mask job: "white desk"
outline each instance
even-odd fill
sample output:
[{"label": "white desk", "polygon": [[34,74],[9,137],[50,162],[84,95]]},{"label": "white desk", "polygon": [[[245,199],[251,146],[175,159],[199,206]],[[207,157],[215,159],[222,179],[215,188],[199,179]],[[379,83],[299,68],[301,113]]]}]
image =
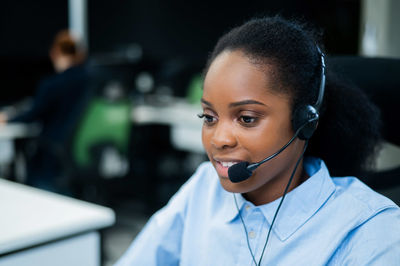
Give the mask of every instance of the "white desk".
[{"label": "white desk", "polygon": [[40,127],[36,124],[12,123],[8,124],[0,124],[0,164],[7,164],[11,163],[15,156],[14,140],[16,139],[23,138],[34,137],[38,136],[40,131]]},{"label": "white desk", "polygon": [[114,212],[110,209],[26,186],[5,180],[0,178],[0,266],[38,265],[42,266],[53,265],[75,265],[96,266],[100,265],[100,236],[98,230],[113,225],[115,218]]},{"label": "white desk", "polygon": [[34,137],[38,136],[38,135],[40,131],[40,127],[36,124],[13,123],[12,123],[1,125],[0,126],[0,140],[12,140],[18,138]]},{"label": "white desk", "polygon": [[196,116],[202,111],[200,104],[199,106],[189,104],[181,100],[175,99],[172,103],[163,106],[151,105],[138,105],[133,107],[132,112],[132,121],[138,125],[149,124],[158,124],[171,126],[171,141],[175,148],[193,152],[204,153],[204,149],[201,140],[201,136],[202,120]]}]

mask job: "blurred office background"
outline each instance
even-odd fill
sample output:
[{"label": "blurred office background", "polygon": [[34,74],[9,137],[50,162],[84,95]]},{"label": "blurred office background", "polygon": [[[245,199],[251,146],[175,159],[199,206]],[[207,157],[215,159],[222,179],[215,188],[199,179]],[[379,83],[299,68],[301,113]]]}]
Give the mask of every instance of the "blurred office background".
[{"label": "blurred office background", "polygon": [[[230,28],[254,16],[278,14],[303,19],[324,30],[323,39],[328,56],[328,63],[339,72],[366,91],[383,108],[385,143],[376,165],[385,175],[370,174],[365,181],[400,204],[399,181],[400,150],[399,145],[398,111],[394,108],[399,97],[400,19],[400,2],[396,0],[377,0],[302,1],[296,0],[266,1],[221,1],[135,0],[119,1],[67,0],[53,1],[3,0],[0,5],[0,82],[0,109],[13,115],[29,107],[40,79],[54,73],[48,54],[49,48],[56,33],[62,29],[70,28],[79,35],[88,52],[87,65],[93,74],[90,85],[91,93],[72,133],[68,147],[56,154],[63,163],[63,176],[69,180],[65,185],[70,196],[111,207],[117,214],[117,224],[104,232],[104,263],[109,266],[119,257],[153,212],[163,206],[206,157],[201,147],[200,134],[201,122],[195,115],[201,111],[198,102],[201,92],[201,73],[208,55],[219,37]],[[24,183],[28,175],[26,166],[35,153],[37,134],[30,124],[13,137],[11,133],[0,139],[0,177]]]}]

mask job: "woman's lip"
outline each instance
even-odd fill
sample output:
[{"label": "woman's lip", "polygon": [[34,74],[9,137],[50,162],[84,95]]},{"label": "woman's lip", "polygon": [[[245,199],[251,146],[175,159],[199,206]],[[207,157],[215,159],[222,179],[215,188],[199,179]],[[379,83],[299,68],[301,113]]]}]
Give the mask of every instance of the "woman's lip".
[{"label": "woman's lip", "polygon": [[229,178],[228,171],[229,167],[227,166],[223,166],[222,163],[235,163],[233,164],[239,163],[243,161],[242,159],[232,158],[213,157],[212,158],[215,163],[214,164],[216,170],[218,174],[221,178]]},{"label": "woman's lip", "polygon": [[215,162],[215,168],[219,176],[224,178],[228,178],[229,174],[228,176],[228,171],[229,167],[224,167],[221,163],[220,161],[216,160],[215,159],[216,164]]},{"label": "woman's lip", "polygon": [[244,160],[229,158],[222,158],[214,157],[213,159],[218,162],[233,162],[238,163],[243,161]]},{"label": "woman's lip", "polygon": [[219,176],[223,178],[227,178],[229,177],[228,170],[231,165],[229,166],[225,166],[221,163],[226,162],[231,162],[236,164],[237,163],[241,162],[241,160],[226,160],[220,161],[216,159],[215,160],[215,168]]}]

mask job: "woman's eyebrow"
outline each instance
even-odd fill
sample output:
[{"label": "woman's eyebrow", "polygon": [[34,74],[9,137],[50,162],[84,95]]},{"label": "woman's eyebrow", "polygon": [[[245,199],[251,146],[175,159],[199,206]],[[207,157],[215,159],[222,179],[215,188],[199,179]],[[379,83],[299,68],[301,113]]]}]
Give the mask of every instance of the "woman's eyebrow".
[{"label": "woman's eyebrow", "polygon": [[229,104],[230,109],[231,108],[243,105],[254,104],[266,106],[265,104],[258,101],[252,100],[242,100],[244,101],[234,102]]},{"label": "woman's eyebrow", "polygon": [[211,107],[213,106],[211,103],[207,101],[202,98],[201,97],[201,102],[205,104],[206,105],[207,105]]},{"label": "woman's eyebrow", "polygon": [[[234,102],[229,104],[229,108],[231,108],[243,105],[254,104],[260,105],[267,106],[267,105],[261,102],[254,100],[242,100],[244,101]],[[201,101],[204,104],[210,107],[213,107],[213,105],[209,102],[202,98]]]}]

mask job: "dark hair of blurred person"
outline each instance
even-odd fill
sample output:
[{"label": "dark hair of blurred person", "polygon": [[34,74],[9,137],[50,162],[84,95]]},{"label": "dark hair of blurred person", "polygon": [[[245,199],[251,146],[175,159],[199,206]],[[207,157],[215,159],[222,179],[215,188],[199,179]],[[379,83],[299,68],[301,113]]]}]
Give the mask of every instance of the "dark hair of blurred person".
[{"label": "dark hair of blurred person", "polygon": [[73,35],[69,30],[63,30],[58,33],[55,38],[50,49],[49,55],[54,67],[57,72],[62,72],[67,69],[71,67],[82,63],[86,57],[86,53],[83,47]]}]

